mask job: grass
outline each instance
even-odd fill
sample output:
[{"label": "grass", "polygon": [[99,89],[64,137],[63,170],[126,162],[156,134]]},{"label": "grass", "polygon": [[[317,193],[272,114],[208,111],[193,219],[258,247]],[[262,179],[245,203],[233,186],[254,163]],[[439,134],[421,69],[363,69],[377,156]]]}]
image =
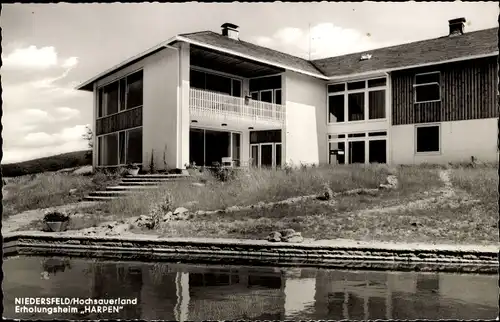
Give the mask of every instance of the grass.
[{"label": "grass", "polygon": [[[103,174],[97,174],[89,176],[77,175],[61,173],[42,173],[44,174],[29,175],[20,177],[12,178],[4,189],[6,190],[7,196],[3,201],[4,210],[2,216],[5,219],[12,215],[23,211],[57,206],[80,201],[85,195],[91,191],[102,189],[107,186],[117,181],[118,177],[110,177]],[[70,194],[70,189],[76,189],[76,192]]]},{"label": "grass", "polygon": [[358,166],[332,167],[328,165],[312,168],[295,170],[288,173],[284,170],[276,170],[255,169],[239,173],[236,179],[225,182],[221,182],[216,180],[208,174],[200,174],[197,179],[205,183],[205,187],[193,186],[191,182],[186,181],[170,183],[163,188],[138,195],[111,201],[106,205],[110,213],[120,214],[124,217],[129,217],[147,213],[150,205],[160,200],[165,194],[170,193],[173,198],[174,206],[183,206],[190,202],[197,202],[189,207],[192,210],[210,210],[221,209],[233,206],[242,206],[255,204],[259,202],[274,202],[293,197],[316,194],[320,193],[326,184],[335,192],[343,191],[358,188],[375,188],[385,181],[389,170],[384,166],[372,166],[368,167]]},{"label": "grass", "polygon": [[1,165],[2,175],[4,177],[16,177],[31,174],[36,174],[51,171],[55,171],[63,169],[88,165],[91,165],[90,151],[79,151],[61,154],[17,163],[3,164]]},{"label": "grass", "polygon": [[499,185],[498,176],[498,165],[492,165],[494,166],[489,166],[474,168],[461,168],[452,170],[451,180],[454,186],[465,191],[473,197],[481,200],[482,202],[478,207],[480,211],[486,213],[490,217],[494,217],[498,219],[499,208],[498,207],[499,196],[498,189]]},{"label": "grass", "polygon": [[[439,176],[440,167],[426,166],[406,166],[391,169],[383,165],[354,166],[322,166],[313,168],[275,171],[254,169],[240,173],[233,179],[226,182],[219,181],[207,173],[193,173],[194,181],[203,182],[206,186],[194,186],[192,181],[171,182],[161,188],[105,203],[91,213],[73,220],[69,229],[80,229],[96,226],[103,221],[122,220],[148,213],[150,205],[160,201],[168,194],[172,195],[173,207],[185,206],[192,211],[221,209],[232,206],[242,206],[266,202],[281,201],[288,198],[321,193],[327,184],[335,193],[358,188],[375,188],[385,181],[388,174],[395,174],[399,182],[397,189],[335,197],[333,203],[310,200],[292,204],[283,204],[260,210],[253,209],[197,216],[187,221],[175,221],[162,225],[158,230],[148,231],[152,233],[180,237],[212,237],[262,239],[272,231],[291,228],[301,232],[305,238],[326,239],[345,238],[352,239],[402,242],[475,243],[498,243],[498,182],[496,165],[471,168],[456,166],[451,171],[451,181],[458,194],[453,200],[440,198],[440,190],[444,185]],[[114,179],[101,174],[92,177],[74,176],[67,174],[43,174],[18,178],[14,190],[10,191],[11,199],[5,201],[4,206],[14,207],[18,210],[46,207],[66,203],[78,198],[88,191],[98,189],[111,184]],[[464,193],[477,201],[473,204],[460,202]],[[70,196],[68,191],[76,187],[80,193]]]}]

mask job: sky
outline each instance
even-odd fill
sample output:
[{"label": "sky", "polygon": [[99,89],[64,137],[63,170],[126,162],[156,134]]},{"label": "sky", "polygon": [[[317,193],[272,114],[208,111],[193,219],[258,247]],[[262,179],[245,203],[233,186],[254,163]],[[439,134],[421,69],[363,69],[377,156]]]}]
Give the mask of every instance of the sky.
[{"label": "sky", "polygon": [[240,39],[306,58],[317,59],[442,36],[448,34],[448,20],[460,17],[467,18],[466,32],[498,26],[498,4],[494,2],[426,2],[291,3],[191,3],[93,4],[3,4],[0,23],[3,36],[1,77],[3,92],[3,164],[27,160],[62,153],[86,149],[88,144],[82,137],[86,126],[92,122],[92,93],[74,90],[76,86],[103,71],[177,34],[206,30],[220,32],[220,26],[227,21],[240,26]]}]

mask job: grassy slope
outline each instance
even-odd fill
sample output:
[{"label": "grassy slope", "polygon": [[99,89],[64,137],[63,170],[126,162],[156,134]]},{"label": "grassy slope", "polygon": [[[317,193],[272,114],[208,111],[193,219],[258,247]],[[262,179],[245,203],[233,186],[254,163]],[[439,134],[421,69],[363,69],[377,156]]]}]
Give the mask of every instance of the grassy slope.
[{"label": "grassy slope", "polygon": [[[10,216],[19,213],[23,211],[57,206],[80,201],[88,192],[100,190],[109,185],[115,184],[119,179],[116,177],[106,176],[103,174],[87,175],[89,176],[60,173],[40,173],[42,174],[30,175],[12,178],[4,189],[8,192],[6,198],[4,193],[2,218],[5,219]],[[76,189],[75,193],[70,194],[70,189]]]},{"label": "grassy slope", "polygon": [[22,162],[6,164],[2,164],[1,167],[3,177],[15,177],[24,175],[41,173],[51,171],[56,171],[61,169],[82,166],[91,164],[91,159],[85,156],[89,151],[84,150],[46,157]]}]

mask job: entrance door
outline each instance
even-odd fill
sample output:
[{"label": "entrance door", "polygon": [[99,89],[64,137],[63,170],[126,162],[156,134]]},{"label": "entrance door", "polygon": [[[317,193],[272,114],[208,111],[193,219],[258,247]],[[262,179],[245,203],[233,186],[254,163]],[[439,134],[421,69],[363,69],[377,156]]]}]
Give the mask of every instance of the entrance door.
[{"label": "entrance door", "polygon": [[274,145],[275,144],[270,143],[266,143],[264,144],[260,144],[260,166],[263,167],[273,167],[275,159],[273,151]]}]

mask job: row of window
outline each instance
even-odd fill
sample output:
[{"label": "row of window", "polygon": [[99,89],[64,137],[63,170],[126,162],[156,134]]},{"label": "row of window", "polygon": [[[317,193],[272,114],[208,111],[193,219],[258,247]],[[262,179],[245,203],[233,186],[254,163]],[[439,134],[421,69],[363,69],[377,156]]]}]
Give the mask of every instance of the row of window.
[{"label": "row of window", "polygon": [[141,70],[109,84],[98,89],[98,117],[102,117],[111,115],[129,109],[143,106],[143,71]]},{"label": "row of window", "polygon": [[[236,97],[242,97],[242,83],[241,79],[215,74],[195,69],[190,69],[190,86],[194,88],[230,95]],[[277,104],[281,104],[281,76],[273,76],[269,77],[265,77],[249,80],[250,95],[253,100]]]},{"label": "row of window", "polygon": [[[333,123],[382,119],[386,119],[386,78],[379,78],[375,79],[327,85],[328,95],[328,123]],[[441,96],[440,89],[440,72],[423,73],[415,75],[413,87],[414,97],[414,103],[421,103],[439,101]]]},{"label": "row of window", "polygon": [[[363,164],[367,161],[370,163],[387,163],[387,139],[373,139],[375,140],[337,141],[333,141],[329,142],[329,164],[350,164],[359,163]],[[368,153],[366,153],[366,146],[368,149]]]},{"label": "row of window", "polygon": [[123,165],[133,163],[142,163],[142,143],[143,145],[142,139],[143,133],[142,127],[131,129],[100,136],[97,138],[98,150],[98,166],[110,166]]},{"label": "row of window", "polygon": [[[380,132],[358,133],[328,135],[329,143],[329,164],[341,164],[364,163],[367,161],[370,163],[386,163],[387,159],[387,142],[386,138],[378,138],[387,135],[387,131],[378,131]],[[440,152],[440,125],[418,125],[415,131],[415,153],[427,153]]]}]

